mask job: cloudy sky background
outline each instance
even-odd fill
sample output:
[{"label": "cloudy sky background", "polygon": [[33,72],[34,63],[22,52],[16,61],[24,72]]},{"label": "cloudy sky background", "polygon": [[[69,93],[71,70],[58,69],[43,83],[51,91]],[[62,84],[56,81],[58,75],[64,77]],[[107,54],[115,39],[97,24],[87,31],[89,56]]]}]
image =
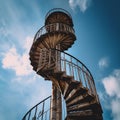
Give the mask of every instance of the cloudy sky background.
[{"label": "cloudy sky background", "polygon": [[29,56],[29,51],[35,34],[40,27],[44,26],[44,22],[45,16],[48,11],[53,8],[61,8],[65,9],[70,12],[72,16],[77,39],[74,45],[67,52],[71,54],[83,62],[89,69],[93,75],[104,113],[103,114],[104,120],[119,120],[120,116],[120,66],[120,4],[119,0],[46,0],[8,0],[0,0],[0,120],[21,120],[26,111],[44,98],[51,94],[51,83],[43,80],[43,78],[35,74],[30,65]]}]

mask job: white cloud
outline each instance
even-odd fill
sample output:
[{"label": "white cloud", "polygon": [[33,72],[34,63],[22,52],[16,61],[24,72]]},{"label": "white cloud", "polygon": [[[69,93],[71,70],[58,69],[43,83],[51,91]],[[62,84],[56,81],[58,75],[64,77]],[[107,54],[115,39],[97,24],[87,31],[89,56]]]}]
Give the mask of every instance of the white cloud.
[{"label": "white cloud", "polygon": [[109,96],[112,96],[110,97],[117,95],[115,96],[119,96],[120,93],[117,91],[120,90],[117,80],[118,79],[113,76],[110,76],[105,78],[104,77],[103,82],[104,86],[106,91]]},{"label": "white cloud", "polygon": [[15,71],[16,75],[21,76],[25,75],[29,75],[32,71],[32,67],[30,65],[29,56],[28,51],[31,45],[32,44],[28,44],[29,42],[27,41],[32,41],[30,37],[27,37],[26,40],[27,42],[25,43],[27,43],[25,47],[24,45],[25,51],[21,56],[19,53],[18,54],[16,47],[13,47],[9,49],[9,52],[8,50],[5,54],[4,52],[4,57],[2,61],[2,67],[5,69],[10,69]]},{"label": "white cloud", "polygon": [[108,67],[109,63],[109,61],[107,57],[104,57],[100,59],[98,63],[99,67],[100,68],[104,68]]},{"label": "white cloud", "polygon": [[89,6],[92,0],[69,0],[69,4],[72,10],[73,8],[73,10],[77,7],[79,7],[82,12],[85,12]]},{"label": "white cloud", "polygon": [[110,106],[110,107],[112,111],[113,119],[115,120],[119,120],[120,116],[119,112],[120,113],[119,105],[120,107],[120,69],[115,69],[117,70],[114,70],[112,74],[104,78],[103,78],[102,82],[103,84],[107,95],[109,95],[110,99],[109,98]]},{"label": "white cloud", "polygon": [[116,69],[118,70],[114,70],[114,71],[111,76],[110,74],[109,76],[104,78],[102,81],[105,88],[107,94],[111,97],[116,96],[118,98],[120,98],[120,69]]},{"label": "white cloud", "polygon": [[111,102],[112,112],[112,113],[114,117],[114,120],[120,120],[120,99],[117,99]]}]

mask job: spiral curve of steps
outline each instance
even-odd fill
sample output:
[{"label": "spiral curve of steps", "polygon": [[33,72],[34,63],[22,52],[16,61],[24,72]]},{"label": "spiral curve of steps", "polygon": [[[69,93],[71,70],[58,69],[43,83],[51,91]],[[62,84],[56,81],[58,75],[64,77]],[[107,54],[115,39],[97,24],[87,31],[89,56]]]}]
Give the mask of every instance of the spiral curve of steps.
[{"label": "spiral curve of steps", "polygon": [[94,80],[90,72],[86,66],[80,61],[71,55],[65,52],[64,51],[71,47],[76,39],[75,34],[73,27],[73,24],[70,17],[67,13],[56,11],[49,14],[46,19],[45,26],[41,27],[36,34],[30,52],[30,56],[31,64],[38,75],[43,76],[45,80],[49,80],[52,81],[63,96],[66,103],[67,114],[66,119],[67,120],[103,120],[102,115],[102,110],[96,90]]}]

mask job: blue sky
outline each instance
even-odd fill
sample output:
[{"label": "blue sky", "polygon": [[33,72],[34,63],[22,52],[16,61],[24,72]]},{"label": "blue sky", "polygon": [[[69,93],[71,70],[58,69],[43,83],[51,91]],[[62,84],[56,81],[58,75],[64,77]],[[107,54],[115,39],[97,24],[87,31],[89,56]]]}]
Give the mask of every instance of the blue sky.
[{"label": "blue sky", "polygon": [[21,120],[26,111],[41,100],[51,94],[51,83],[43,80],[43,78],[35,74],[30,65],[29,57],[28,53],[33,40],[34,35],[40,27],[44,26],[44,22],[45,16],[48,11],[53,8],[62,8],[67,10],[72,16],[74,24],[74,27],[77,39],[72,47],[67,52],[71,54],[83,62],[90,70],[95,80],[97,90],[99,95],[103,110],[103,114],[104,120],[119,120],[120,116],[120,78],[120,6],[120,0],[46,0],[48,1],[42,0],[0,0],[0,64],[0,120]]}]

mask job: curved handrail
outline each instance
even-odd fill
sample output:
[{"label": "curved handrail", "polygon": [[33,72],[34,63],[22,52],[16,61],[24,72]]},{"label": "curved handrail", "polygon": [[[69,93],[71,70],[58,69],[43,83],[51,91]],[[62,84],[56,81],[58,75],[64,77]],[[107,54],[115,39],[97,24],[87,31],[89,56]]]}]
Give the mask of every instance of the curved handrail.
[{"label": "curved handrail", "polygon": [[[54,62],[55,65],[54,66],[56,70],[60,71],[64,71],[67,73],[65,74],[71,76],[75,79],[74,80],[80,81],[82,85],[88,89],[89,89],[89,93],[96,96],[96,100],[99,102],[95,86],[94,80],[92,75],[89,69],[79,60],[73,56],[65,52],[63,52],[57,49],[49,49],[49,50],[45,48],[46,49],[41,49],[40,51],[41,55],[40,53],[39,63],[38,67],[43,65],[47,64],[46,66],[49,68],[50,65],[53,65]],[[44,57],[44,59],[40,59],[43,57]],[[46,55],[46,59],[45,57]]]},{"label": "curved handrail", "polygon": [[[33,118],[35,119],[36,117],[37,110],[39,105],[40,106],[40,104],[42,104],[43,103],[43,107],[44,107],[44,104],[46,100],[47,100],[51,98],[51,96],[50,96],[41,101],[41,102],[40,102],[30,109],[24,116],[22,119],[22,120],[27,120],[28,117],[28,120],[30,120],[31,117],[32,117],[32,120],[33,120]],[[45,114],[48,110],[44,111],[42,110],[42,114],[39,115],[39,117],[40,117]],[[31,113],[34,112],[34,115],[33,116],[31,116]],[[42,108],[43,109],[43,108]],[[50,109],[50,108],[49,109]]]},{"label": "curved handrail", "polygon": [[55,50],[59,51],[73,58],[77,61],[83,66],[84,66],[84,67],[88,72],[92,78],[93,82],[94,82],[93,76],[92,75],[90,71],[85,65],[85,64],[81,62],[81,61],[70,54],[66,53],[68,52],[61,51],[57,49],[52,49]]},{"label": "curved handrail", "polygon": [[36,42],[36,41],[40,36],[45,34],[48,33],[57,31],[64,32],[69,32],[73,34],[75,33],[74,29],[68,25],[67,24],[59,23],[55,23],[47,25],[46,25],[40,28],[36,34],[34,38],[34,42]]},{"label": "curved handrail", "polygon": [[[63,65],[68,64],[72,66],[71,70],[72,69],[73,69],[72,73],[74,78],[75,79],[83,83],[84,82],[80,79],[84,79],[85,80],[84,83],[85,81],[84,86],[87,87],[89,90],[90,88],[90,93],[95,95],[98,101],[98,97],[95,86],[94,79],[90,71],[85,65],[86,64],[84,64],[79,60],[73,56],[63,51],[61,53],[61,51],[57,49],[52,49],[55,50],[56,50],[60,52],[61,54],[61,58],[63,53],[63,55],[64,59],[60,59],[64,62],[66,62],[62,64],[65,64]],[[76,68],[78,73],[76,74],[79,74],[84,75],[82,77],[78,76],[80,77],[76,77],[75,72],[76,72]],[[68,69],[67,67],[66,70],[64,68],[63,71],[65,70],[66,72]],[[68,57],[69,55],[70,59]],[[86,77],[88,78],[85,78]]]},{"label": "curved handrail", "polygon": [[50,14],[52,14],[54,12],[62,12],[66,14],[72,19],[72,18],[69,12],[61,8],[56,8],[52,9],[46,14],[45,19],[46,20]]}]

